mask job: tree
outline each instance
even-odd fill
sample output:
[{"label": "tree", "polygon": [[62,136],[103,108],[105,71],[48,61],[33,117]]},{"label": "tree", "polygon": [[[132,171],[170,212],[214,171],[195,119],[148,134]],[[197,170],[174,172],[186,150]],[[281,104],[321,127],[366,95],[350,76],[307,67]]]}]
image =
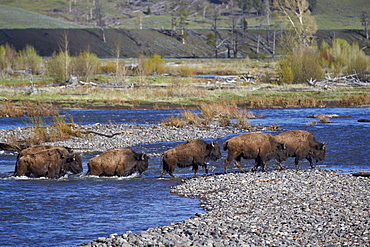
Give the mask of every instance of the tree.
[{"label": "tree", "polygon": [[368,12],[367,11],[363,11],[361,15],[361,22],[365,29],[366,40],[367,39],[369,39],[369,30],[370,20],[370,16]]},{"label": "tree", "polygon": [[105,25],[103,13],[103,9],[102,5],[99,0],[96,0],[95,5],[95,9],[94,13],[95,19],[97,22],[97,26],[101,28],[103,36],[103,40],[105,44],[106,41],[105,33],[104,29]]},{"label": "tree", "polygon": [[277,11],[286,21],[288,26],[290,26],[293,32],[292,34],[298,45],[308,45],[313,34],[316,33],[317,29],[316,23],[314,18],[311,14],[309,8],[309,4],[307,0],[274,0],[273,6]]}]

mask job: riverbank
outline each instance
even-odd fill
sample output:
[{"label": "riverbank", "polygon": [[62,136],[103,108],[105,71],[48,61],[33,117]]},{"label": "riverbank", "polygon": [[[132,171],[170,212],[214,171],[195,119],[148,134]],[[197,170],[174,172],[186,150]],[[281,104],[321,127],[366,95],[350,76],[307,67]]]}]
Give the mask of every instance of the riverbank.
[{"label": "riverbank", "polygon": [[[117,148],[124,148],[136,146],[142,144],[165,142],[184,141],[195,138],[202,139],[217,139],[229,134],[238,133],[246,130],[229,127],[210,126],[209,128],[201,128],[193,126],[186,126],[182,128],[170,127],[163,127],[159,124],[155,125],[116,124],[103,124],[97,123],[97,124],[77,126],[80,137],[74,137],[66,140],[55,142],[42,143],[68,147],[75,152],[82,153],[97,153],[106,151]],[[0,130],[0,139],[4,141],[10,140],[14,143],[25,143],[27,139],[32,138],[34,131],[30,128],[17,128],[10,130]],[[163,154],[150,153],[149,156],[158,156]],[[1,149],[1,141],[0,146]]]},{"label": "riverbank", "polygon": [[248,173],[237,173],[207,176],[184,180],[182,184],[172,188],[171,192],[184,196],[200,198],[202,202],[202,207],[208,211],[181,222],[173,223],[167,226],[150,228],[146,230],[135,234],[129,231],[122,234],[112,234],[107,237],[101,237],[90,243],[80,244],[85,247],[100,246],[330,246],[370,246],[369,210],[370,184],[367,178],[355,177],[351,175],[335,175],[331,171],[321,170],[285,170],[279,171]]}]

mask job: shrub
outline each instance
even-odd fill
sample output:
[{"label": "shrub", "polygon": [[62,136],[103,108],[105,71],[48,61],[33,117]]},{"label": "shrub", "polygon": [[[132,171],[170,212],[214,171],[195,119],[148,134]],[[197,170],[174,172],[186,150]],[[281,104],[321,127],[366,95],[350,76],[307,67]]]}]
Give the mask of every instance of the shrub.
[{"label": "shrub", "polygon": [[139,64],[142,68],[145,75],[146,74],[147,75],[155,73],[160,74],[166,73],[167,70],[164,58],[159,55],[155,54],[145,59],[140,59]]},{"label": "shrub", "polygon": [[8,73],[12,73],[14,68],[14,63],[17,56],[17,52],[16,51],[13,47],[8,44],[6,44],[0,46],[0,70],[5,72]]},{"label": "shrub", "polygon": [[292,84],[294,79],[294,77],[292,69],[292,65],[290,60],[286,58],[284,58],[279,61],[279,67],[280,81],[285,84]]},{"label": "shrub", "polygon": [[330,47],[325,41],[321,46],[320,53],[320,61],[322,65],[327,67],[331,71],[338,75],[345,74],[352,74],[354,73],[360,76],[364,76],[366,72],[369,68],[370,59],[366,57],[366,55],[363,50],[361,50],[358,44],[354,42],[351,46],[346,40],[340,39],[335,39]]},{"label": "shrub", "polygon": [[39,56],[37,52],[34,48],[33,46],[27,45],[23,50],[19,51],[18,56],[16,60],[16,64],[18,69],[23,69],[29,71],[29,69],[31,74],[40,74],[42,73],[43,61],[42,57]]},{"label": "shrub", "polygon": [[96,74],[98,70],[100,65],[100,61],[96,54],[88,52],[84,52],[80,54],[74,59],[74,68],[73,70],[74,74],[81,78],[82,78],[87,81],[90,81],[92,77]]},{"label": "shrub", "polygon": [[61,52],[57,53],[54,53],[49,59],[47,62],[47,71],[48,75],[53,77],[57,82],[65,82],[72,74],[72,66],[73,58],[70,56],[68,52]]},{"label": "shrub", "polygon": [[116,72],[116,62],[111,60],[107,60],[109,61],[106,61],[100,65],[100,69],[101,73],[106,74],[115,74]]},{"label": "shrub", "polygon": [[[291,54],[287,55],[287,57],[282,59],[279,63],[280,69],[280,74],[284,83],[304,83],[310,79],[320,79],[324,77],[324,72],[319,62],[319,53],[315,47],[301,47],[301,49],[294,50]],[[293,75],[293,80],[291,79]]]}]

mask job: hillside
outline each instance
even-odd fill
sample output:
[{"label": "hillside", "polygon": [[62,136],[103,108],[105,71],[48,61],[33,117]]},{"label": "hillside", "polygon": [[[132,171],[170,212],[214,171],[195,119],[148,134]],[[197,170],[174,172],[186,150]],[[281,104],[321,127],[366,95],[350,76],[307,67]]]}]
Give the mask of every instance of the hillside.
[{"label": "hillside", "polygon": [[10,29],[11,28],[21,28],[19,29],[28,28],[81,28],[82,26],[69,22],[54,18],[48,16],[13,7],[10,6],[0,5],[0,28]]},{"label": "hillside", "polygon": [[[105,32],[106,42],[104,42],[101,29],[69,29],[67,33],[69,42],[69,50],[72,55],[76,55],[84,51],[90,51],[102,58],[113,57],[117,48],[118,43],[120,47],[120,56],[128,58],[134,57],[137,58],[139,54],[148,55],[158,54],[164,57],[169,57],[215,58],[215,53],[213,47],[208,44],[206,36],[210,31],[204,30],[192,31],[186,36],[184,45],[178,35],[171,33],[163,33],[162,30],[138,30],[116,29],[107,29]],[[13,46],[18,50],[22,49],[28,44],[34,46],[41,56],[51,56],[54,52],[59,50],[65,33],[65,29],[2,29],[0,32],[0,44],[8,43]],[[271,39],[272,33],[270,33],[270,45],[267,45],[267,33],[261,35],[259,54],[256,53],[258,31],[249,31],[244,38],[246,46],[239,49],[238,54],[238,58],[244,58],[248,56],[251,58],[258,58],[271,57]],[[326,40],[328,43],[334,37],[358,42],[361,47],[368,47],[363,50],[370,55],[370,41],[365,39],[362,33],[355,30],[322,30],[318,32],[319,41]],[[227,58],[227,48],[221,47],[218,53],[218,58]],[[220,32],[225,36],[228,32]]]},{"label": "hillside", "polygon": [[[51,0],[24,0],[20,1],[0,0],[0,4],[20,8],[19,13],[14,9],[0,8],[0,28],[71,28],[70,23],[74,23],[79,26],[94,27],[101,25],[108,27],[132,29],[148,29],[153,28],[172,29],[175,25],[179,26],[180,16],[185,18],[186,28],[193,29],[211,29],[215,10],[218,14],[218,28],[230,28],[230,22],[232,18],[246,17],[248,22],[248,28],[257,29],[268,24],[263,11],[258,13],[252,9],[243,13],[237,5],[225,4],[210,4],[225,2],[213,0],[206,1],[202,0],[187,0],[175,1],[153,0],[148,1],[132,0],[125,1],[113,0],[108,1],[88,0],[71,0],[67,1]],[[370,11],[370,0],[317,0],[317,4],[313,11],[319,29],[362,29],[360,18],[362,11]],[[31,17],[30,12],[54,18],[39,21],[40,16]],[[58,24],[55,20],[64,21]],[[270,24],[275,24],[272,18]],[[30,11],[25,12],[20,10]]]},{"label": "hillside", "polygon": [[[64,29],[68,29],[69,49],[73,55],[88,50],[96,54],[100,57],[113,57],[119,44],[121,57],[136,57],[140,54],[148,55],[157,54],[166,57],[215,57],[215,49],[208,38],[212,33],[212,6],[216,8],[220,14],[217,18],[217,26],[220,34],[219,40],[226,40],[218,50],[217,58],[234,57],[242,58],[246,56],[253,58],[271,57],[273,53],[273,40],[278,40],[281,34],[279,31],[274,31],[267,27],[267,19],[261,14],[251,11],[244,13],[248,23],[248,29],[246,33],[239,32],[235,38],[230,31],[230,23],[235,16],[240,22],[241,10],[234,6],[222,4],[211,5],[209,1],[197,0],[168,1],[158,0],[142,1],[136,0],[120,1],[116,0],[100,1],[100,15],[104,28],[104,33],[97,26],[99,19],[95,18],[97,5],[94,7],[93,3],[98,4],[99,0],[71,0],[67,1],[51,0],[40,0],[36,1],[26,0],[18,1],[0,0],[0,32],[0,44],[10,43],[18,50],[22,49],[28,44],[34,46],[41,56],[49,56],[58,49],[65,33]],[[320,0],[317,4],[313,12],[319,27],[317,34],[318,42],[325,40],[329,42],[334,38],[342,38],[352,42],[357,42],[370,55],[370,41],[365,39],[363,28],[359,20],[362,11],[370,10],[370,0]],[[179,25],[179,16],[182,7],[186,7],[185,45],[182,41],[179,28],[174,32],[173,22]],[[238,44],[237,50],[232,45],[236,38]],[[278,48],[274,54],[280,54]],[[270,24],[275,23],[272,19]]]}]

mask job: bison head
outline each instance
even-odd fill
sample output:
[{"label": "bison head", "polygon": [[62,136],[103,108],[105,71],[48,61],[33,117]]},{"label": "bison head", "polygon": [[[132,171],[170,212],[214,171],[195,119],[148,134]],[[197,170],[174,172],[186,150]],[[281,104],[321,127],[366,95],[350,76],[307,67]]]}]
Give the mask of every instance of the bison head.
[{"label": "bison head", "polygon": [[136,167],[137,172],[141,173],[148,169],[148,161],[149,157],[144,153],[135,153],[135,160],[137,160]]},{"label": "bison head", "polygon": [[288,159],[289,155],[289,147],[284,143],[277,142],[277,144],[275,152],[275,159],[279,161],[279,162],[286,161]]},{"label": "bison head", "polygon": [[324,160],[326,155],[326,145],[322,143],[320,143],[316,145],[310,150],[309,155],[315,159],[316,159],[316,162]]},{"label": "bison head", "polygon": [[79,173],[83,171],[82,164],[82,156],[79,154],[70,153],[68,156],[64,165],[64,169],[65,171],[69,171],[75,174]]},{"label": "bison head", "polygon": [[222,158],[222,156],[219,145],[217,143],[213,143],[213,142],[209,144],[207,144],[207,150],[209,150],[210,151],[208,157],[210,159],[215,161],[216,160]]}]

